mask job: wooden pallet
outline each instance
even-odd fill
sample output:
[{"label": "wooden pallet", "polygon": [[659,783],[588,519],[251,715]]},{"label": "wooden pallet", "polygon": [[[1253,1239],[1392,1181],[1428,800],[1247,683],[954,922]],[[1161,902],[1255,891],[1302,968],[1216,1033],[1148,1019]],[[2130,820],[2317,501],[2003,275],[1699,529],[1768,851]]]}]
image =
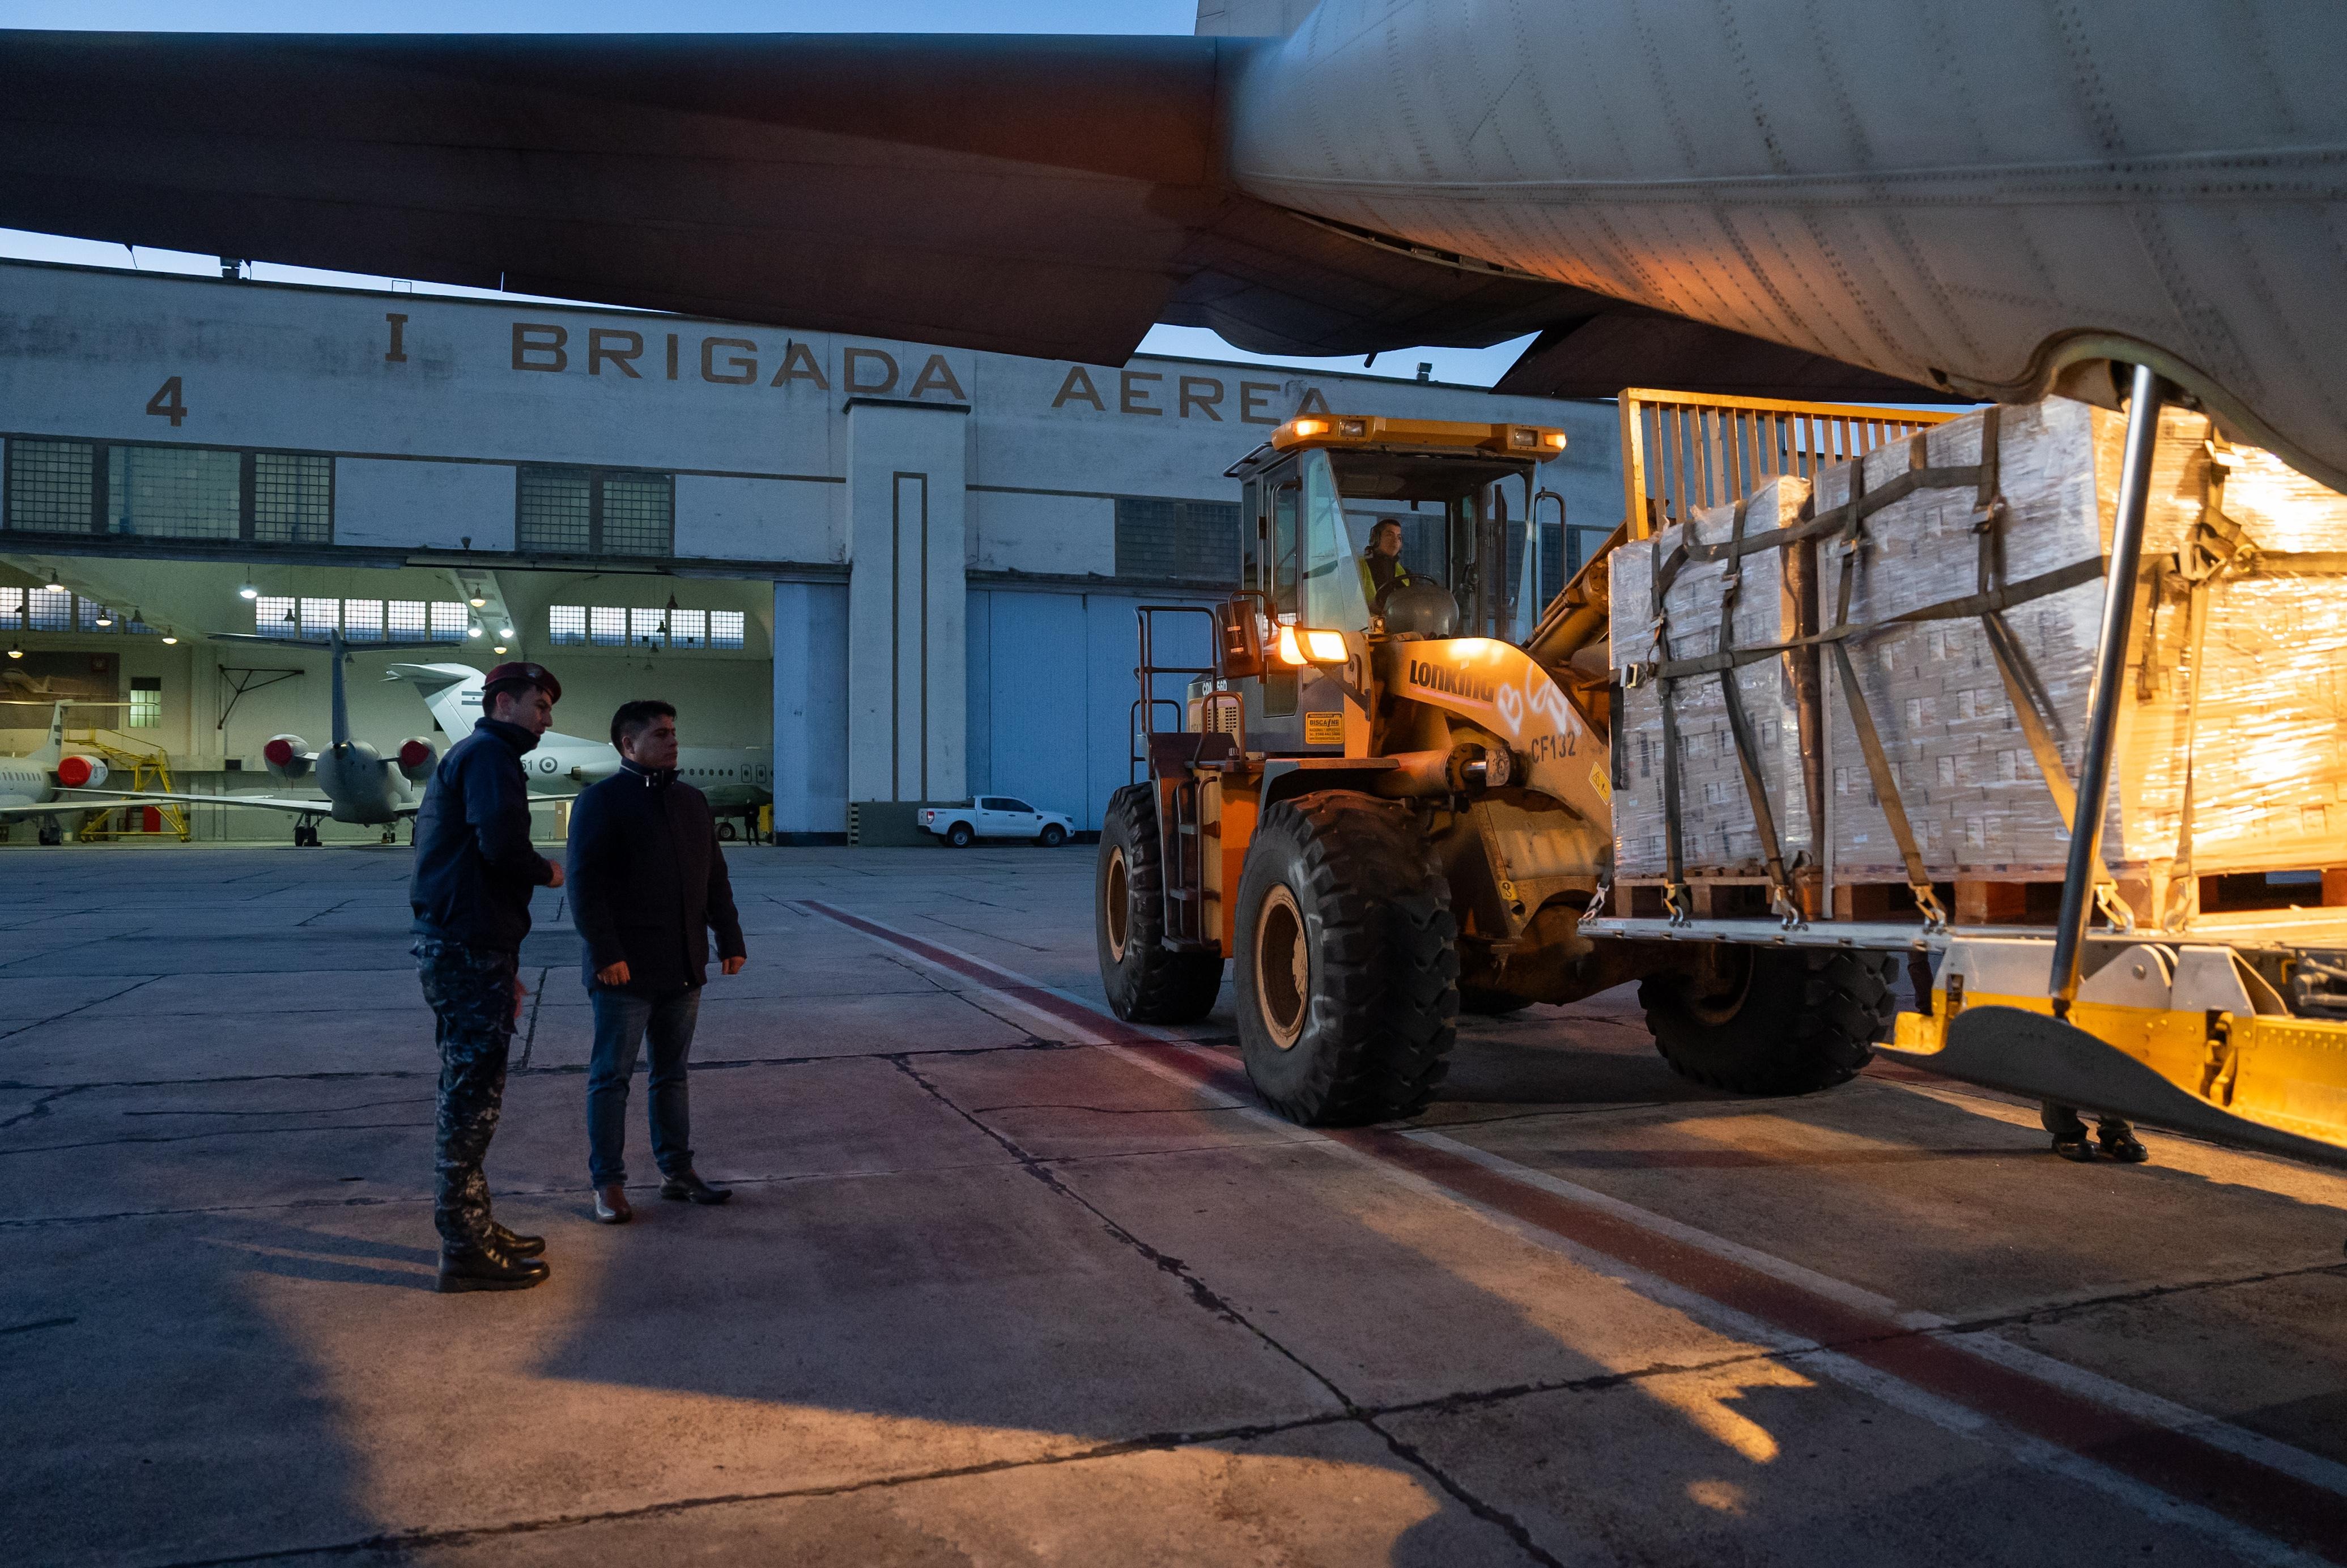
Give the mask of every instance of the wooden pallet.
[{"label": "wooden pallet", "polygon": [[[1933,891],[1953,927],[2052,926],[2058,917],[2063,884],[2057,880],[1961,879],[1933,884]],[[2260,873],[2243,876],[2211,876],[2199,878],[2199,911],[2205,915],[2300,905],[2347,908],[2347,867],[2326,867],[2320,870],[2321,884],[2304,883],[2302,897],[2289,889],[2267,886]],[[1832,918],[1841,921],[1893,922],[1921,919],[1914,896],[1902,880],[1837,884]],[[1763,877],[1730,877],[1692,881],[1693,914],[1699,918],[1759,917],[1769,914],[1768,886]],[[1617,912],[1634,917],[1662,918],[1664,882],[1648,877],[1617,885]],[[2118,889],[2141,923],[2154,922],[2149,884],[2139,879],[2121,878]],[[1809,913],[1815,917],[1816,888],[1802,888]]]}]

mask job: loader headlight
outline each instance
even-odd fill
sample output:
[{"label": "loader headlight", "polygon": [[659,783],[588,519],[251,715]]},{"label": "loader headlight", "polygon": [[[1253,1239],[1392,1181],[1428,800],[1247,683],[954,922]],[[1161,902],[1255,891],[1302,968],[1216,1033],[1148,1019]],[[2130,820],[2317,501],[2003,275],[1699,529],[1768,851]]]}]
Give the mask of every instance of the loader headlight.
[{"label": "loader headlight", "polygon": [[1282,662],[1291,666],[1301,666],[1313,663],[1343,664],[1349,657],[1343,633],[1335,630],[1310,629],[1304,630],[1284,625],[1279,629],[1275,650]]}]

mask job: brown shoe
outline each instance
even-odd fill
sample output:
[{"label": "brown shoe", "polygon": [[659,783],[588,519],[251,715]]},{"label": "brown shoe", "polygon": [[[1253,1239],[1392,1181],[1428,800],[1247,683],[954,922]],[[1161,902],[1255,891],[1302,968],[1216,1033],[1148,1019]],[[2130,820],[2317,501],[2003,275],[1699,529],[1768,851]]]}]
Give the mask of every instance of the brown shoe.
[{"label": "brown shoe", "polygon": [[617,1225],[628,1223],[633,1215],[622,1184],[612,1184],[594,1189],[594,1218],[600,1223]]}]

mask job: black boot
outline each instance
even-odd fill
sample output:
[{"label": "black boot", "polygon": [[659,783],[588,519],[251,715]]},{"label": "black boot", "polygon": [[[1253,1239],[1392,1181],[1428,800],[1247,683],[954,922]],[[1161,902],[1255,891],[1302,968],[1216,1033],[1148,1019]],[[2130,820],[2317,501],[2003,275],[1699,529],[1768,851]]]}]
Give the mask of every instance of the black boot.
[{"label": "black boot", "polygon": [[494,1239],[486,1238],[477,1245],[444,1244],[436,1287],[441,1293],[483,1290],[515,1290],[531,1288],[548,1277],[548,1267],[542,1259],[519,1257],[504,1250]]},{"label": "black boot", "polygon": [[2053,1151],[2066,1160],[2081,1163],[2092,1162],[2094,1154],[2086,1126],[2078,1117],[2074,1108],[2048,1101],[2041,1104],[2041,1122],[2053,1139]]},{"label": "black boot", "polygon": [[492,1220],[487,1226],[488,1238],[508,1255],[519,1258],[532,1258],[541,1255],[546,1248],[543,1237],[518,1234]]},{"label": "black boot", "polygon": [[2131,1163],[2147,1161],[2148,1150],[2136,1136],[2129,1123],[2121,1118],[2104,1116],[2098,1119],[2096,1139],[2103,1153],[2116,1162]]},{"label": "black boot", "polygon": [[695,1172],[689,1169],[683,1173],[664,1177],[661,1190],[661,1197],[673,1201],[689,1201],[694,1204],[707,1205],[723,1204],[732,1196],[730,1190],[713,1188],[702,1180]]}]

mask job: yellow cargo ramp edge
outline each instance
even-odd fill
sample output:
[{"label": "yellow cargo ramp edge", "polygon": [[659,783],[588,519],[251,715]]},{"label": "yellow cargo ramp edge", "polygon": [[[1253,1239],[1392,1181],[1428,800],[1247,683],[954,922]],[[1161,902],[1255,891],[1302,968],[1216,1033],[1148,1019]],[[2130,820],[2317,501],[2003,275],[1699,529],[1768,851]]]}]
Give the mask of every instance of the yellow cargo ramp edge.
[{"label": "yellow cargo ramp edge", "polygon": [[2179,941],[2142,942],[2123,948],[2083,981],[2064,1021],[2052,1001],[2052,939],[1956,938],[1949,942],[1927,1013],[1901,1012],[1885,1056],[1933,1072],[2028,1096],[2121,1115],[2169,1129],[2333,1165],[2347,1165],[2347,1023],[2292,1016],[2265,979],[2229,947]]}]

